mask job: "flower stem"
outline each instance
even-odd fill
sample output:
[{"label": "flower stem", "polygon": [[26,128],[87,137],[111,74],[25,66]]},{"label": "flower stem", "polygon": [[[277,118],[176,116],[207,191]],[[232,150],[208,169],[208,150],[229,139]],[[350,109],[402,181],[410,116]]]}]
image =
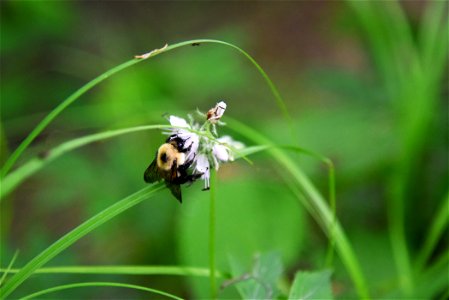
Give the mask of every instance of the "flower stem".
[{"label": "flower stem", "polygon": [[331,227],[329,230],[329,243],[327,252],[326,257],[326,267],[331,269],[332,268],[335,249],[335,239],[336,215],[336,200],[335,193],[336,195],[335,186],[335,171],[334,166],[331,160],[325,158],[324,162],[328,165],[329,169],[329,206],[332,214],[332,218]]},{"label": "flower stem", "polygon": [[215,203],[216,181],[216,172],[212,167],[210,174],[210,208],[209,231],[209,255],[210,277],[210,291],[211,299],[216,299],[217,295],[216,287],[215,268],[215,223],[216,219],[215,214]]}]

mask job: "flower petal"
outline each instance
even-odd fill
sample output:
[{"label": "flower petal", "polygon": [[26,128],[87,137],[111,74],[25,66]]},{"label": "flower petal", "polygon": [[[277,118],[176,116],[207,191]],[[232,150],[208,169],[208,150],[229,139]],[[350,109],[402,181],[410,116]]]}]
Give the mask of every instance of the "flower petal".
[{"label": "flower petal", "polygon": [[217,103],[215,109],[216,109],[215,114],[218,119],[222,117],[227,107],[226,103],[223,101],[219,101],[221,102]]},{"label": "flower petal", "polygon": [[231,136],[226,135],[222,137],[217,139],[220,142],[229,145],[229,146],[238,150],[238,149],[242,149],[244,148],[244,144],[238,141],[233,140]]},{"label": "flower petal", "polygon": [[229,150],[226,146],[219,144],[215,144],[212,150],[213,155],[219,160],[223,162],[227,162],[229,159]]},{"label": "flower petal", "polygon": [[208,173],[210,166],[209,161],[206,155],[204,154],[199,154],[196,158],[196,162],[195,169],[197,173]]},{"label": "flower petal", "polygon": [[174,117],[173,115],[169,117],[169,121],[172,126],[181,127],[183,127],[190,128],[190,127],[186,120],[182,118],[175,116]]},{"label": "flower petal", "polygon": [[209,161],[206,155],[204,154],[199,154],[196,159],[195,172],[197,174],[202,173],[201,179],[202,177],[203,181],[204,179],[205,185],[204,189],[209,189],[210,181],[210,166]]}]

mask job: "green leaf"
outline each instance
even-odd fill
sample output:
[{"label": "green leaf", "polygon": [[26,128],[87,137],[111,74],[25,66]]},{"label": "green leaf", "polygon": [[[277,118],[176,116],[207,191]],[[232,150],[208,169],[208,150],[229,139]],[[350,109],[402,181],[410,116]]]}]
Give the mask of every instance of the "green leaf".
[{"label": "green leaf", "polygon": [[280,254],[275,252],[268,252],[270,253],[259,254],[255,257],[251,268],[245,268],[245,266],[237,257],[233,256],[230,257],[230,263],[232,271],[232,276],[237,279],[234,280],[236,287],[243,299],[273,299],[278,295],[277,287],[277,283],[283,272],[283,268]]},{"label": "green leaf", "polygon": [[289,299],[299,299],[303,300],[312,299],[333,299],[331,288],[331,281],[330,283],[331,271],[326,269],[325,271],[315,272],[305,272],[301,271],[296,273],[295,278],[290,291]]}]

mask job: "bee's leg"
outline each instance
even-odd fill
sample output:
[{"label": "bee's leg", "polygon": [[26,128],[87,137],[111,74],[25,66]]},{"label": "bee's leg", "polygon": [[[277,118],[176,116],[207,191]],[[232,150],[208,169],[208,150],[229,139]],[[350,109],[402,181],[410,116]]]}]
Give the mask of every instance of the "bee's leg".
[{"label": "bee's leg", "polygon": [[192,147],[193,142],[191,143],[190,144],[187,148],[184,148],[185,142],[190,139],[190,137],[186,138],[188,139],[182,140],[182,142],[177,142],[178,144],[178,148],[180,152],[185,153],[190,151]]},{"label": "bee's leg", "polygon": [[[193,142],[191,142],[189,146],[185,149],[187,151],[185,152],[190,152],[191,148],[192,148]],[[190,137],[187,139],[186,140],[190,139]]]},{"label": "bee's leg", "polygon": [[204,173],[201,173],[197,174],[187,175],[185,178],[185,183],[188,183],[190,185],[195,181],[201,177]]},{"label": "bee's leg", "polygon": [[173,181],[174,183],[179,184],[186,184],[190,185],[191,184],[198,179],[203,175],[203,173],[188,175],[185,173],[181,173],[181,176],[180,176]]},{"label": "bee's leg", "polygon": [[200,178],[204,173],[200,173],[196,174],[188,175],[189,181],[193,182],[194,181]]}]

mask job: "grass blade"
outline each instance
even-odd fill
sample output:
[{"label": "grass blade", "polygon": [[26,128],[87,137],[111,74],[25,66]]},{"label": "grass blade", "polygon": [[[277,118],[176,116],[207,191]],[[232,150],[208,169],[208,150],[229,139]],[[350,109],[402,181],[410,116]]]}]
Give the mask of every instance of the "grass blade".
[{"label": "grass blade", "polygon": [[0,297],[6,298],[10,294],[22,283],[33,274],[34,271],[48,262],[64,250],[84,236],[102,224],[108,221],[119,214],[143,201],[151,196],[156,192],[164,188],[163,183],[159,183],[151,186],[146,187],[139,191],[115,203],[89,219],[62,237],[38,255],[24,266],[21,270],[8,280],[4,286],[0,288]]},{"label": "grass blade", "polygon": [[416,274],[421,274],[421,272],[428,260],[443,233],[449,222],[449,191],[446,196],[443,200],[441,206],[437,210],[437,215],[433,218],[433,222],[429,229],[424,245],[421,249],[416,260],[415,266],[415,270]]},{"label": "grass blade", "polygon": [[11,270],[14,263],[18,255],[19,251],[16,251],[11,260],[9,264],[6,269],[2,270],[3,273],[0,279],[0,285],[1,287],[3,283],[6,278],[6,277],[8,273],[12,273]]},{"label": "grass blade", "polygon": [[89,144],[95,142],[107,139],[129,133],[152,129],[171,128],[171,125],[149,125],[147,126],[140,126],[103,132],[82,137],[64,143],[48,151],[46,151],[44,156],[35,157],[2,179],[2,187],[0,191],[0,201],[15,189],[19,184],[52,161],[64,154],[68,152]]},{"label": "grass blade", "polygon": [[[169,266],[151,266],[133,265],[115,266],[109,265],[107,266],[71,266],[49,267],[36,269],[32,274],[87,274],[126,275],[162,275],[185,276],[208,277],[210,276],[210,269],[193,267]],[[0,272],[7,273],[18,273],[22,269],[0,269]],[[228,277],[230,276],[218,271],[215,271],[215,277]]]},{"label": "grass blade", "polygon": [[36,292],[19,299],[23,300],[35,298],[43,295],[63,290],[85,287],[118,287],[131,289],[140,290],[156,294],[167,297],[173,299],[182,300],[183,298],[178,297],[174,295],[158,290],[142,286],[137,285],[120,283],[112,282],[84,282],[80,283],[75,283],[64,285],[57,286]]},{"label": "grass blade", "polygon": [[215,198],[216,192],[216,172],[213,168],[210,172],[210,208],[209,231],[209,253],[210,275],[210,287],[211,299],[216,299],[217,296],[215,268],[216,270],[215,262],[216,264],[215,253],[215,236],[216,232],[215,228],[216,218]]},{"label": "grass blade", "polygon": [[[239,151],[236,156],[237,158],[243,155],[248,156],[260,152],[265,151],[271,148],[277,148],[291,150],[317,159],[326,164],[328,168],[328,175],[329,181],[328,185],[329,189],[329,204],[335,223],[336,217],[336,196],[335,191],[336,187],[335,180],[335,170],[333,162],[330,159],[312,151],[300,147],[288,145],[257,145],[255,146],[247,147]],[[325,264],[327,268],[331,268],[333,261],[333,257],[335,246],[335,241],[333,237],[332,229],[329,235],[329,244],[326,256]],[[333,224],[332,228],[335,226]]]},{"label": "grass blade", "polygon": [[[312,215],[323,227],[325,231],[330,237],[332,234],[335,239],[335,246],[354,283],[360,298],[366,299],[370,298],[364,277],[359,264],[350,244],[345,235],[343,230],[326,202],[311,182],[285,153],[273,147],[269,152],[278,164],[280,164],[283,170],[290,173],[291,177],[295,180],[296,185],[300,187],[300,194],[305,196],[308,201],[306,208],[311,209],[317,213]],[[233,119],[227,118],[227,123],[229,128],[235,131],[258,144],[273,144],[257,131]]]},{"label": "grass blade", "polygon": [[45,117],[32,131],[22,142],[18,147],[11,155],[5,163],[1,170],[0,175],[2,177],[6,175],[23,152],[40,133],[66,108],[81,96],[95,86],[107,78],[122,70],[123,70],[139,62],[139,59],[132,59],[113,68],[107,71],[86,84],[71,95],[60,104]]}]

